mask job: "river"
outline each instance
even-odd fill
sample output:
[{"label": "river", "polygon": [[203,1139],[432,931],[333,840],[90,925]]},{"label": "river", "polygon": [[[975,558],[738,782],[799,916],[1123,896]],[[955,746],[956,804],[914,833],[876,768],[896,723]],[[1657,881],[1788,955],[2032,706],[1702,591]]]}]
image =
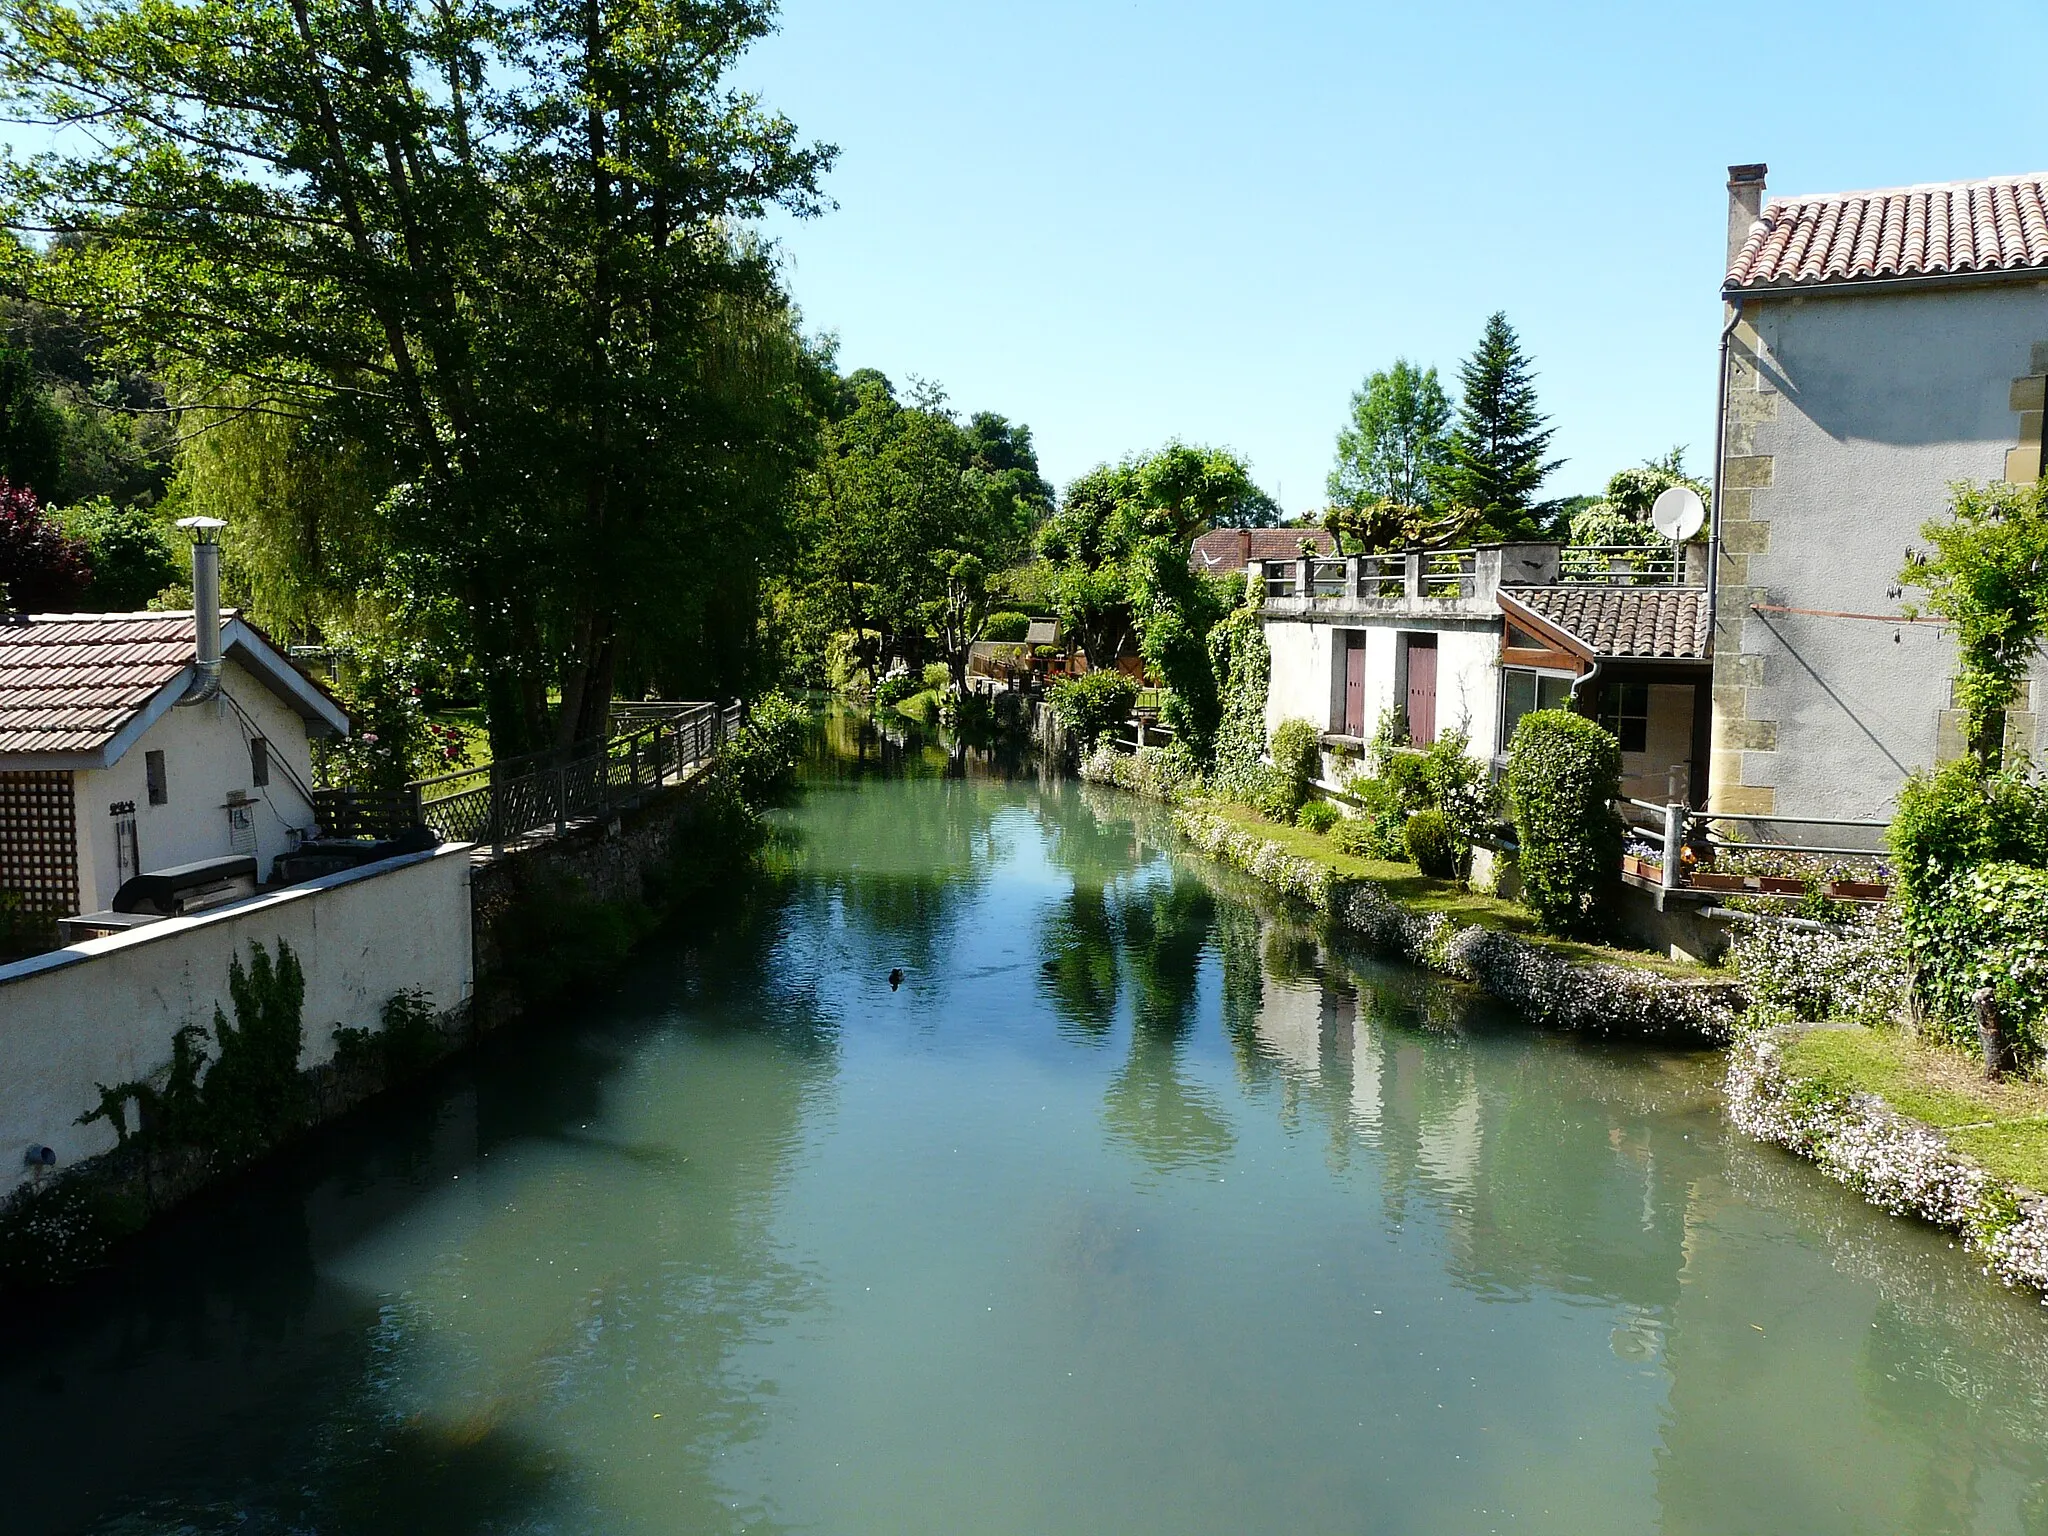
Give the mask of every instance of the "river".
[{"label": "river", "polygon": [[772,878],[729,897],[716,925],[656,938],[611,987],[507,1036],[173,1221],[121,1270],[72,1295],[15,1306],[0,1328],[0,1531],[40,1533],[1355,1533],[2048,1532],[2048,1317],[1927,1229],[1883,1215],[1721,1122],[1714,1057],[1586,1044],[1537,1031],[1459,986],[1360,957],[1183,851],[1145,803],[888,741],[839,716],[801,804],[778,815]]}]

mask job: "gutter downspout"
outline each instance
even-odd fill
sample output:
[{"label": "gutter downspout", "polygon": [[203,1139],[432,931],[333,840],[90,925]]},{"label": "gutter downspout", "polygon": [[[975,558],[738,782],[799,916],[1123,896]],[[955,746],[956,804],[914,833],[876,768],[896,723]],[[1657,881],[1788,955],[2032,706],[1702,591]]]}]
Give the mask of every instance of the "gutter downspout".
[{"label": "gutter downspout", "polygon": [[1730,300],[1731,312],[1720,336],[1719,353],[1713,493],[1708,571],[1709,643],[1717,637],[1719,573],[1722,551],[1722,513],[1728,383],[1731,338],[1742,317],[1742,299],[1739,295]]},{"label": "gutter downspout", "polygon": [[220,696],[222,684],[222,659],[220,629],[220,531],[226,524],[218,518],[194,517],[179,520],[177,526],[190,532],[193,542],[193,594],[196,654],[194,678],[183,696],[176,701],[179,708],[210,702]]},{"label": "gutter downspout", "polygon": [[1570,686],[1568,697],[1570,702],[1576,706],[1579,699],[1581,689],[1598,678],[1603,666],[1601,658],[1593,657],[1587,670],[1579,675]]}]

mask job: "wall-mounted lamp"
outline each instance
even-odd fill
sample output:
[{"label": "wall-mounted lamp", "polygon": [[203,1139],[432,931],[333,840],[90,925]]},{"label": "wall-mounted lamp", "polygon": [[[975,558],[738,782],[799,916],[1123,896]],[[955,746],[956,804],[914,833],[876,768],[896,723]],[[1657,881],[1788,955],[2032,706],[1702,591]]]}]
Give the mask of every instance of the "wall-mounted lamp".
[{"label": "wall-mounted lamp", "polygon": [[55,1166],[58,1157],[54,1149],[45,1145],[32,1145],[26,1151],[24,1161],[27,1166],[34,1168],[47,1168]]}]

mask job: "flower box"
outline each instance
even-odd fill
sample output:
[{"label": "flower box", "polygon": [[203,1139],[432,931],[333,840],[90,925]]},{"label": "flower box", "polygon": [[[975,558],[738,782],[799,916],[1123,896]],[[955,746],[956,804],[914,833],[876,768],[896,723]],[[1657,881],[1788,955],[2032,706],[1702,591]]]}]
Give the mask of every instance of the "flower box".
[{"label": "flower box", "polygon": [[1745,877],[1737,874],[1694,869],[1690,874],[1688,882],[1691,887],[1702,890],[1740,892],[1747,889]]},{"label": "flower box", "polygon": [[1803,878],[1765,875],[1757,877],[1759,891],[1764,894],[1802,896],[1806,894],[1808,884]]},{"label": "flower box", "polygon": [[1835,899],[1850,900],[1882,900],[1888,895],[1888,885],[1883,882],[1843,879],[1829,881],[1826,887],[1827,894]]}]

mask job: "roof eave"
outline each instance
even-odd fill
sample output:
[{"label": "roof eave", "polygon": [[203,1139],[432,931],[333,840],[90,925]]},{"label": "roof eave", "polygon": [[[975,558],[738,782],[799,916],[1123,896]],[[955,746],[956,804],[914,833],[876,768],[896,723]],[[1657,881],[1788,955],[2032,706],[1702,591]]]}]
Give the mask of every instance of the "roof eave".
[{"label": "roof eave", "polygon": [[1765,284],[1752,286],[1723,283],[1722,297],[1732,303],[1754,298],[1847,296],[1855,294],[1909,292],[1952,287],[2003,285],[2018,282],[2048,283],[2048,266],[2029,266],[2017,268],[1976,270],[1879,278],[1823,278],[1801,282]]}]

